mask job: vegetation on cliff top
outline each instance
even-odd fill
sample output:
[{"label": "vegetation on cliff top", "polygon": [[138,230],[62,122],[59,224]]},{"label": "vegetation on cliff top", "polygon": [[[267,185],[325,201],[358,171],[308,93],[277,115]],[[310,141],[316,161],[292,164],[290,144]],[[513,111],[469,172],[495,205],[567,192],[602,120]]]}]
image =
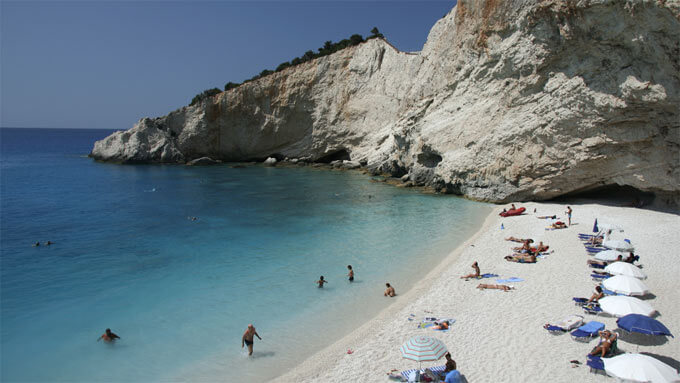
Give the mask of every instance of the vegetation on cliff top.
[{"label": "vegetation on cliff top", "polygon": [[[320,57],[326,56],[348,47],[354,46],[374,38],[384,38],[384,35],[380,33],[376,26],[370,31],[371,35],[364,39],[361,35],[357,34],[352,35],[349,39],[344,39],[338,42],[326,41],[323,46],[319,48],[317,53],[310,50],[304,53],[301,57],[297,57],[289,61],[279,64],[274,71],[266,69],[253,77],[244,81],[243,84],[247,83],[294,66],[307,62]],[[199,103],[208,98],[217,95],[223,91],[218,88],[206,89],[192,98],[190,105]],[[228,82],[224,87],[224,92],[236,88],[242,84],[232,82]]]}]

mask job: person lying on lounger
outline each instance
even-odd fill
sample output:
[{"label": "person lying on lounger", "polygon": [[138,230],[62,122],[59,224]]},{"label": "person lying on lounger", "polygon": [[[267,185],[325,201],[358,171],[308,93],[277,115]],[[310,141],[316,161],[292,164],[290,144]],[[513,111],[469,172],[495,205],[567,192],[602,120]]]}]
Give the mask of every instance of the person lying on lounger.
[{"label": "person lying on lounger", "polygon": [[611,263],[615,262],[622,261],[622,257],[620,254],[614,261],[610,261],[592,260],[592,259],[587,261],[587,264],[591,265],[595,265],[606,266]]},{"label": "person lying on lounger", "polygon": [[536,263],[536,256],[532,254],[528,255],[522,254],[515,254],[517,255],[508,256],[504,257],[504,259],[511,262],[524,263]]},{"label": "person lying on lounger", "polygon": [[449,329],[450,324],[449,321],[443,321],[438,323],[436,322],[435,321],[435,326],[430,327],[434,330],[445,330]]},{"label": "person lying on lounger", "polygon": [[507,285],[487,284],[480,284],[476,287],[479,289],[498,289],[507,292],[514,289],[514,287]]},{"label": "person lying on lounger", "polygon": [[471,266],[475,271],[474,273],[459,277],[462,279],[476,278],[480,277],[481,273],[480,274],[480,269],[476,260]]},{"label": "person lying on lounger", "polygon": [[600,355],[600,357],[604,357],[611,349],[613,343],[617,338],[618,334],[615,333],[608,330],[603,331],[599,331],[600,338],[602,339],[599,345],[594,348],[590,354],[594,356]]},{"label": "person lying on lounger", "polygon": [[528,239],[516,238],[512,236],[509,237],[504,239],[507,241],[511,241],[520,243],[524,243],[526,241],[530,241],[528,242],[533,243],[533,240],[529,238]]},{"label": "person lying on lounger", "polygon": [[588,300],[585,304],[596,303],[603,297],[604,297],[604,293],[601,287],[599,285],[595,287],[595,290],[593,294]]}]

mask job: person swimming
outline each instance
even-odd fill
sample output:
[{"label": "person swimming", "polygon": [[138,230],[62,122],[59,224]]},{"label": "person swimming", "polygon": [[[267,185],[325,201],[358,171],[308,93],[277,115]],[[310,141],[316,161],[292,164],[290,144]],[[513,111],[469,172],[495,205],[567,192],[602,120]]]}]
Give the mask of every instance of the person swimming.
[{"label": "person swimming", "polygon": [[121,338],[116,334],[112,332],[108,327],[105,331],[105,333],[100,336],[97,340],[98,341],[103,339],[106,342],[114,342],[116,338],[117,339]]},{"label": "person swimming", "polygon": [[314,283],[317,283],[319,288],[323,288],[325,283],[328,283],[328,281],[324,279],[324,276],[320,276],[320,279]]}]

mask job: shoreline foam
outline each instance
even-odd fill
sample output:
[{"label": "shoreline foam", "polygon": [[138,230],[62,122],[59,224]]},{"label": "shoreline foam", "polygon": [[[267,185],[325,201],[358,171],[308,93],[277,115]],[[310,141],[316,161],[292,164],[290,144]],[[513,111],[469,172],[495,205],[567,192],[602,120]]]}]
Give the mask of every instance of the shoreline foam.
[{"label": "shoreline foam", "polygon": [[[573,341],[568,335],[555,336],[542,329],[543,324],[573,314],[583,315],[586,320],[600,320],[609,328],[616,329],[616,318],[583,314],[571,301],[571,296],[589,296],[594,286],[586,262],[589,258],[577,237],[577,233],[590,233],[595,218],[617,222],[627,230],[619,237],[632,239],[648,277],[646,282],[654,296],[647,301],[661,313],[659,319],[675,334],[680,330],[680,310],[676,304],[680,284],[676,278],[680,270],[673,249],[680,248],[680,239],[677,235],[680,222],[678,215],[647,210],[574,202],[573,226],[565,230],[546,231],[547,222],[535,216],[556,214],[563,218],[566,204],[542,203],[517,204],[527,207],[527,215],[502,219],[496,215],[502,207],[495,208],[474,235],[453,251],[425,276],[422,284],[401,295],[387,308],[362,326],[277,378],[274,382],[335,381],[387,382],[386,372],[392,369],[403,370],[416,367],[417,363],[400,358],[398,347],[412,336],[421,335],[437,337],[447,345],[462,372],[471,381],[534,381],[548,379],[552,381],[599,381],[603,377],[590,373],[584,357],[596,345],[595,341],[586,344]],[[505,262],[503,258],[515,244],[502,240],[509,235],[527,237],[545,241],[554,252],[534,265]],[[515,284],[516,290],[508,293],[495,290],[481,291],[475,288],[479,280],[464,281],[458,277],[471,272],[470,263],[479,261],[482,273],[491,272],[504,277],[519,276],[525,280]],[[648,352],[662,356],[676,368],[680,368],[680,344],[672,337],[662,344],[637,346],[621,338],[619,349],[628,352]],[[447,333],[415,328],[424,316],[452,317],[458,319]],[[569,361],[575,359],[583,363],[577,368],[572,368]],[[444,364],[440,362],[423,363],[423,367]],[[416,315],[412,322],[407,319],[411,313]],[[495,279],[485,279],[484,283],[495,283]],[[348,348],[355,351],[350,356],[345,352]]]}]

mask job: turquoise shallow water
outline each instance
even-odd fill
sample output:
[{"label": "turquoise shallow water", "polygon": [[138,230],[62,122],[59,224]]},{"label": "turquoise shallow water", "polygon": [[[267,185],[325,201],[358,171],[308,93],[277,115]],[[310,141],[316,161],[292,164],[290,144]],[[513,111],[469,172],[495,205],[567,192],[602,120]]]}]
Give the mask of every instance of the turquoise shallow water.
[{"label": "turquoise shallow water", "polygon": [[[316,170],[311,168],[130,166],[97,163],[85,157],[94,142],[110,132],[91,130],[0,129],[1,157],[1,195],[0,228],[2,381],[116,381],[137,382],[183,380],[263,381],[291,367],[378,313],[390,302],[382,296],[385,281],[394,284],[398,293],[411,287],[437,262],[475,231],[489,211],[489,206],[449,196],[426,195],[376,182],[360,173]],[[239,344],[247,323],[254,323],[264,340],[255,342],[255,358],[247,358]],[[107,326],[123,338],[114,346],[95,341]],[[350,285],[346,279],[347,263],[356,269],[356,281]],[[313,283],[323,274],[330,284],[318,290]],[[34,241],[54,241],[52,246],[31,247]]]}]

